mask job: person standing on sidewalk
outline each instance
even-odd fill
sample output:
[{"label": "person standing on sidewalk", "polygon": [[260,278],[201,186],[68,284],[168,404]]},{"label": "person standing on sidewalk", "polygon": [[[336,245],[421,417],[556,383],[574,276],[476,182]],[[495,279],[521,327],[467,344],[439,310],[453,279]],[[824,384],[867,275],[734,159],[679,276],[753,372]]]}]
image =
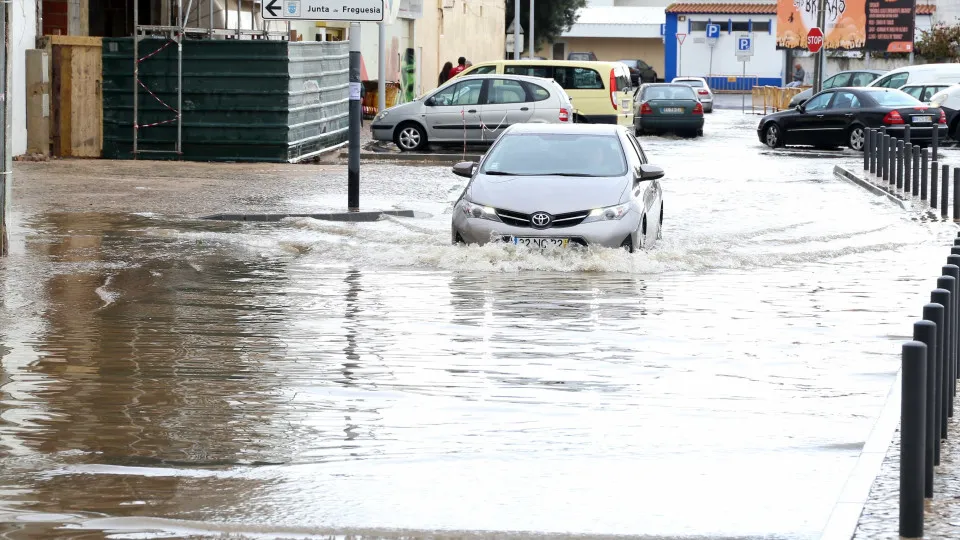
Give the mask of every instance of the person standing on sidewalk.
[{"label": "person standing on sidewalk", "polygon": [[466,69],[466,58],[462,56],[458,58],[458,65],[451,69],[449,76],[451,79]]}]

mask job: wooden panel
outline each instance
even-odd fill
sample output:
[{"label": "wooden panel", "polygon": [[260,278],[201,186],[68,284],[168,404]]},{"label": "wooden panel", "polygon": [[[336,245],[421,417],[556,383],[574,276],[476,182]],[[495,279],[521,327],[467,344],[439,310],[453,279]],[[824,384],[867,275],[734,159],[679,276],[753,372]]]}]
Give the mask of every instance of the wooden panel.
[{"label": "wooden panel", "polygon": [[49,58],[46,50],[26,50],[26,57],[27,128],[28,140],[28,153],[50,155],[50,115]]},{"label": "wooden panel", "polygon": [[76,36],[46,36],[43,41],[51,51],[51,140],[53,156],[61,157],[100,157],[102,152],[102,63],[101,38]]}]

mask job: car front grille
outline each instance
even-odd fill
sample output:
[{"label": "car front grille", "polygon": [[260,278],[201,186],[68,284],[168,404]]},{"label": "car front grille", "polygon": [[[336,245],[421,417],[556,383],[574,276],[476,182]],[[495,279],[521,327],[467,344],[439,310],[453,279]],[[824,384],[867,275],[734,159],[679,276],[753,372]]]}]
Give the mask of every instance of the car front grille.
[{"label": "car front grille", "polygon": [[[580,224],[589,214],[590,210],[583,210],[574,212],[552,215],[551,223],[543,229],[572,227]],[[531,214],[520,213],[502,209],[495,209],[497,215],[503,223],[511,226],[518,227],[533,228],[531,224]]]}]

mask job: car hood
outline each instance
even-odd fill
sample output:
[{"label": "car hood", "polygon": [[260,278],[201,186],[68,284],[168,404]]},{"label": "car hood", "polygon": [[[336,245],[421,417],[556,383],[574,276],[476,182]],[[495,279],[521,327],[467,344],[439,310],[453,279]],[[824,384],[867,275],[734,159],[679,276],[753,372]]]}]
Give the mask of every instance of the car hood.
[{"label": "car hood", "polygon": [[420,100],[410,102],[401,104],[386,109],[387,115],[385,120],[395,115],[400,116],[406,116],[419,114],[423,107],[423,102]]},{"label": "car hood", "polygon": [[466,195],[473,202],[502,209],[525,213],[543,211],[553,214],[558,214],[598,208],[615,205],[621,202],[629,182],[629,176],[609,177],[510,176],[488,176],[480,174],[472,183]]},{"label": "car hood", "polygon": [[763,117],[761,120],[761,125],[765,123],[770,120],[774,120],[790,116],[798,116],[799,113],[794,109],[791,109],[773,113]]}]

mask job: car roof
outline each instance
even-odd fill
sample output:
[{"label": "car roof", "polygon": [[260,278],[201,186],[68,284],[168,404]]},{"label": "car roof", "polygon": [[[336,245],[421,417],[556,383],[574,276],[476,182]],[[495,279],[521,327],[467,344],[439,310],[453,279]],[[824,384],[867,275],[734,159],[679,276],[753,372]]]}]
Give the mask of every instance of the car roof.
[{"label": "car roof", "polygon": [[681,77],[676,77],[672,80],[674,81],[683,80],[688,80],[705,81],[705,78],[701,77],[683,76]]},{"label": "car roof", "polygon": [[509,127],[505,132],[517,134],[571,134],[606,135],[613,136],[625,131],[625,128],[616,124],[557,124],[535,123],[518,123]]},{"label": "car roof", "polygon": [[597,65],[612,66],[620,64],[620,61],[586,60],[540,60],[536,59],[516,60],[494,60],[475,63],[472,67],[495,64],[501,63],[506,66],[515,65],[528,65],[533,62],[540,64],[552,65],[568,67],[582,67],[585,65]]},{"label": "car roof", "polygon": [[846,70],[838,72],[832,76],[850,73],[869,73],[879,75],[885,74],[888,72],[884,70],[868,69],[856,69],[852,70]]}]

